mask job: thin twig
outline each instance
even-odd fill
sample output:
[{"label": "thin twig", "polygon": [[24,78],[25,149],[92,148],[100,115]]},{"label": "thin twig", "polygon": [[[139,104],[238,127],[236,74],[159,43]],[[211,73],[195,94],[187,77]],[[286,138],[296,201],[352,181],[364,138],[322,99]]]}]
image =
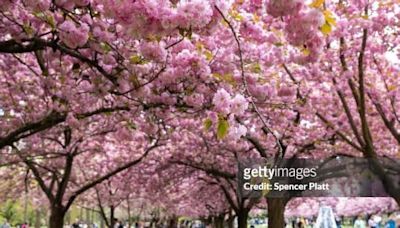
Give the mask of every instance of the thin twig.
[{"label": "thin twig", "polygon": [[247,81],[245,77],[244,64],[243,58],[240,41],[234,28],[230,22],[227,19],[219,8],[215,5],[216,10],[217,10],[222,17],[223,19],[228,25],[233,34],[238,47],[240,63],[241,76],[245,90],[246,95],[249,97],[251,105],[252,105],[257,115],[260,119],[264,126],[267,131],[272,134],[276,141],[276,143],[278,147],[278,155],[283,156],[283,147],[279,138],[270,128],[261,114],[258,108],[253,99],[253,97],[249,91]]}]

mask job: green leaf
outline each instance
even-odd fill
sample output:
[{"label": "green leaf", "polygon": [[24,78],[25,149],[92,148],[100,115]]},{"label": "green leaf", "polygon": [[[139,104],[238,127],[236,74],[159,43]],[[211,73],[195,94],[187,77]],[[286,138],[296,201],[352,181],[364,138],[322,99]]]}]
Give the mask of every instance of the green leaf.
[{"label": "green leaf", "polygon": [[219,80],[226,82],[234,86],[235,84],[235,80],[232,74],[231,73],[227,73],[222,75],[218,73],[213,73],[212,75]]},{"label": "green leaf", "polygon": [[207,50],[204,52],[204,54],[206,57],[207,61],[211,61],[213,58],[213,53],[211,51]]},{"label": "green leaf", "polygon": [[100,45],[103,51],[106,53],[110,52],[112,49],[107,43],[103,42],[101,42]]},{"label": "green leaf", "polygon": [[192,38],[192,33],[193,35],[192,30],[193,29],[189,29],[186,34],[186,36],[190,41]]},{"label": "green leaf", "polygon": [[137,127],[133,122],[129,121],[128,120],[127,125],[130,129],[136,130],[137,128]]},{"label": "green leaf", "polygon": [[220,118],[217,126],[217,138],[220,140],[224,138],[225,138],[228,133],[229,128],[229,124],[228,121],[223,118]]},{"label": "green leaf", "polygon": [[130,58],[130,62],[133,64],[138,64],[140,65],[145,63],[145,61],[142,56],[138,55],[132,55]]},{"label": "green leaf", "polygon": [[324,1],[325,0],[314,0],[310,5],[310,7],[319,8],[323,5]]},{"label": "green leaf", "polygon": [[24,24],[23,27],[24,30],[26,34],[30,36],[31,35],[34,33],[34,29],[28,24]]},{"label": "green leaf", "polygon": [[49,24],[54,31],[56,28],[56,23],[54,17],[51,15],[47,15],[46,19]]},{"label": "green leaf", "polygon": [[329,35],[330,34],[332,30],[332,26],[328,23],[326,23],[320,28],[321,32],[325,35]]},{"label": "green leaf", "polygon": [[211,128],[212,124],[212,120],[208,118],[204,121],[203,125],[204,124],[205,131],[206,129],[207,131]]},{"label": "green leaf", "polygon": [[181,28],[179,28],[179,34],[184,37],[185,35],[185,29]]},{"label": "green leaf", "polygon": [[336,26],[336,20],[332,12],[328,10],[326,10],[323,12],[326,22],[326,23],[330,24],[332,26]]},{"label": "green leaf", "polygon": [[[268,194],[270,190],[267,188],[262,190],[262,195],[263,197],[267,195]],[[269,183],[269,179],[266,177],[262,179],[262,181],[265,185],[266,187]]]},{"label": "green leaf", "polygon": [[262,71],[261,65],[258,63],[254,63],[253,65],[252,63],[251,70],[253,73],[261,73]]}]

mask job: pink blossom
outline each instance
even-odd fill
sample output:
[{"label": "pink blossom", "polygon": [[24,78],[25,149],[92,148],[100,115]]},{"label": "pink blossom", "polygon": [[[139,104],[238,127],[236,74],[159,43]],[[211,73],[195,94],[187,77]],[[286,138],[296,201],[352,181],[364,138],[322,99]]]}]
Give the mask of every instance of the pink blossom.
[{"label": "pink blossom", "polygon": [[240,29],[240,34],[245,37],[248,38],[252,39],[260,43],[264,43],[265,42],[267,38],[261,26],[260,26],[249,20],[247,21],[242,23]]},{"label": "pink blossom", "polygon": [[80,124],[79,120],[75,117],[73,113],[68,113],[66,118],[66,122],[71,128],[75,128],[75,129],[79,128]]},{"label": "pink blossom", "polygon": [[10,9],[13,4],[14,4],[15,0],[4,0],[2,1],[1,2],[0,7],[0,11],[6,11]]},{"label": "pink blossom", "polygon": [[132,139],[132,132],[131,132],[125,127],[120,127],[116,133],[116,136],[119,140],[124,141],[128,141]]},{"label": "pink blossom", "polygon": [[72,21],[66,20],[65,22],[60,25],[60,38],[68,47],[73,48],[81,47],[87,43],[89,36],[89,27],[87,24],[83,23],[78,27]]},{"label": "pink blossom", "polygon": [[140,50],[142,54],[146,59],[150,60],[154,60],[160,62],[164,62],[167,55],[167,52],[163,46],[159,43],[155,42],[143,42],[142,44],[141,42]]},{"label": "pink blossom", "polygon": [[194,107],[197,108],[201,107],[204,101],[204,96],[201,94],[195,93],[189,96],[185,97],[185,102],[189,105]]},{"label": "pink blossom", "polygon": [[288,97],[293,95],[294,93],[294,89],[293,89],[289,87],[284,86],[280,88],[277,95],[281,97]]},{"label": "pink blossom", "polygon": [[201,28],[205,26],[210,22],[213,15],[213,11],[211,6],[208,1],[200,0],[183,0],[178,3],[177,8],[177,23],[179,27],[187,29],[192,28]]},{"label": "pink blossom", "polygon": [[36,1],[38,0],[26,0],[25,3],[28,7],[30,7],[34,10],[40,11],[44,11],[48,9],[50,6],[50,1],[48,0]]},{"label": "pink blossom", "polygon": [[268,13],[274,17],[279,17],[298,14],[297,13],[300,11],[304,4],[303,0],[268,0],[267,3],[267,13]]},{"label": "pink blossom", "polygon": [[234,126],[230,129],[228,137],[229,139],[234,141],[239,140],[242,136],[246,135],[247,131],[247,128],[244,126],[240,124],[239,124],[235,126]]},{"label": "pink blossom", "polygon": [[215,95],[214,94],[213,103],[214,107],[215,105],[215,110],[223,114],[229,114],[230,112],[230,107],[231,95],[224,89],[219,89]]},{"label": "pink blossom", "polygon": [[66,0],[55,0],[55,4],[69,10],[72,10],[74,8],[75,4],[75,2],[74,1]]},{"label": "pink blossom", "polygon": [[78,6],[85,6],[89,5],[91,0],[73,0],[74,3]]},{"label": "pink blossom", "polygon": [[231,101],[231,112],[237,115],[243,115],[245,111],[246,111],[248,107],[248,103],[246,99],[243,95],[239,94],[237,94]]},{"label": "pink blossom", "polygon": [[291,16],[285,29],[286,31],[288,41],[293,45],[300,46],[304,44],[308,41],[315,37],[319,33],[319,27],[323,24],[325,20],[323,15],[320,11],[316,10],[308,10],[310,11],[303,12],[295,16]]}]

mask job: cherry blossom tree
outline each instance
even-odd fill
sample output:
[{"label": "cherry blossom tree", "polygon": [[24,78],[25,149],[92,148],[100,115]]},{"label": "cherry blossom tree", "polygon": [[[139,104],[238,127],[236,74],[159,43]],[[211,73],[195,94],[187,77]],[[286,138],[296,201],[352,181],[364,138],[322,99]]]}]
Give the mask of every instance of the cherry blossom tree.
[{"label": "cherry blossom tree", "polygon": [[[171,217],[181,214],[205,214],[204,206],[194,213],[188,205],[197,203],[185,186],[193,183],[199,190],[203,184],[220,187],[228,202],[237,189],[222,190],[231,184],[240,158],[262,157],[278,164],[281,159],[296,156],[308,158],[325,158],[339,154],[368,158],[374,171],[382,181],[388,194],[399,203],[399,187],[392,178],[392,173],[399,173],[398,167],[385,167],[378,157],[398,158],[399,133],[398,102],[399,87],[395,76],[400,68],[394,56],[398,55],[399,8],[395,1],[355,0],[235,0],[136,0],[57,0],[53,1],[3,0],[0,9],[0,139],[1,165],[18,168],[19,182],[26,173],[35,179],[51,205],[50,227],[61,227],[65,213],[78,196],[94,187],[103,193],[101,182],[108,181],[119,188],[125,173],[120,173],[136,165],[140,165],[152,150],[158,157],[143,165],[148,179],[159,178],[157,171],[172,161],[182,169],[178,174],[167,172],[177,185],[158,192],[157,207],[170,207]],[[272,199],[267,197],[271,227],[283,227],[284,207],[290,199]],[[242,208],[249,211],[253,202],[229,203],[238,215]],[[183,211],[173,207],[179,198],[186,204]],[[225,212],[225,202],[221,199],[216,211]],[[153,190],[156,185],[140,180]],[[164,193],[170,196],[170,201],[162,197]],[[225,177],[223,185],[217,181]]]}]

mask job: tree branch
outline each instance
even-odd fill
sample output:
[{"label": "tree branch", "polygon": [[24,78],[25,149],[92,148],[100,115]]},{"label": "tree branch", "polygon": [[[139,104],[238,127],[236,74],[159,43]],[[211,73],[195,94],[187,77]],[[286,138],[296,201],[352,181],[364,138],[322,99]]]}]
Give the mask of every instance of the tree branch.
[{"label": "tree branch", "polygon": [[257,115],[261,121],[265,129],[270,133],[271,133],[275,140],[278,147],[278,154],[276,155],[283,157],[284,150],[280,140],[279,138],[270,128],[261,114],[258,108],[253,99],[253,97],[250,92],[248,88],[247,81],[245,77],[244,64],[241,46],[239,39],[236,32],[234,28],[230,22],[225,16],[221,10],[215,5],[216,10],[217,10],[223,19],[228,25],[232,33],[237,44],[238,48],[240,63],[241,75],[246,94],[247,94],[250,99],[250,102],[255,111]]},{"label": "tree branch", "polygon": [[[53,110],[47,116],[40,120],[35,122],[28,123],[14,131],[10,133],[4,137],[0,138],[0,149],[2,149],[6,146],[11,146],[15,142],[21,139],[25,138],[38,132],[46,130],[51,128],[65,121],[68,113],[61,113]],[[122,106],[122,107],[101,108],[94,111],[85,113],[78,114],[75,116],[79,119],[84,119],[96,115],[110,112],[119,111],[130,111],[129,107]]]},{"label": "tree branch", "polygon": [[97,185],[119,173],[141,162],[149,153],[149,152],[158,147],[162,145],[158,144],[158,139],[153,145],[146,149],[145,153],[139,157],[139,158],[129,162],[100,177],[88,183],[77,190],[75,191],[69,199],[66,206],[66,210],[70,207],[76,198],[81,194],[85,192],[91,188]]}]

